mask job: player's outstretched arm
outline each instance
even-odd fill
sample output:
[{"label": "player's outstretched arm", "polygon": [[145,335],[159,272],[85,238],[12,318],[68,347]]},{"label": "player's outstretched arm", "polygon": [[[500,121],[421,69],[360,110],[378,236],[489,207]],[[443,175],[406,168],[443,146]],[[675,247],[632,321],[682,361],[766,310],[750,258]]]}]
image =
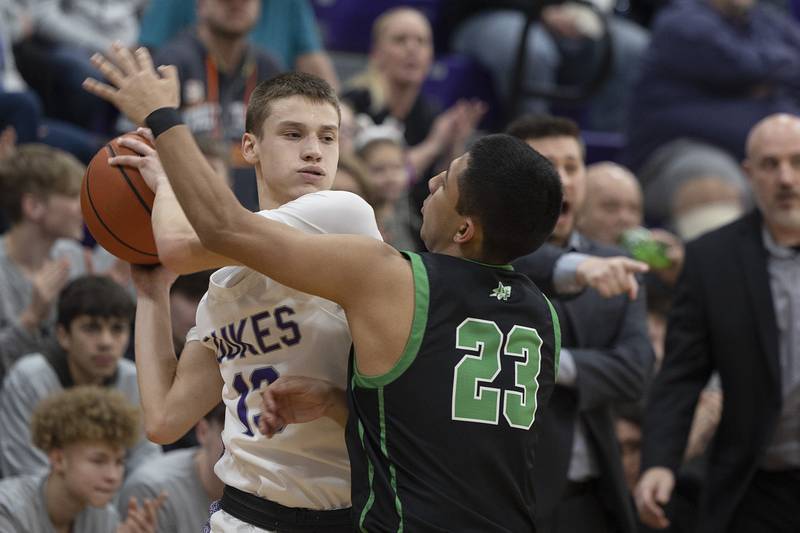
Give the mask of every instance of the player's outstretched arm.
[{"label": "player's outstretched arm", "polygon": [[198,342],[188,342],[178,361],[173,347],[170,316],[169,289],[176,276],[164,268],[134,267],[132,273],[137,292],[135,340],[137,375],[146,433],[149,440],[161,444],[172,443],[183,435],[220,401],[223,384],[214,353]]}]

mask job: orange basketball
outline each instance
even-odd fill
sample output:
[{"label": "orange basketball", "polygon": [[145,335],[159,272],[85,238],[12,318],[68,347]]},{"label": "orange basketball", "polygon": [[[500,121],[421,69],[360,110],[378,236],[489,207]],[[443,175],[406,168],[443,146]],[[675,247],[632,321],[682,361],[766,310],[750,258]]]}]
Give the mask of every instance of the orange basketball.
[{"label": "orange basketball", "polygon": [[[98,244],[115,256],[133,264],[158,264],[159,260],[151,225],[151,214],[154,198],[154,194],[148,186],[137,169],[130,167],[114,166],[108,165],[108,158],[117,155],[136,155],[133,151],[117,143],[121,137],[112,140],[97,152],[87,167],[81,190],[81,204],[84,220],[90,232]],[[134,133],[128,133],[123,136],[132,136],[152,146],[148,140]]]}]

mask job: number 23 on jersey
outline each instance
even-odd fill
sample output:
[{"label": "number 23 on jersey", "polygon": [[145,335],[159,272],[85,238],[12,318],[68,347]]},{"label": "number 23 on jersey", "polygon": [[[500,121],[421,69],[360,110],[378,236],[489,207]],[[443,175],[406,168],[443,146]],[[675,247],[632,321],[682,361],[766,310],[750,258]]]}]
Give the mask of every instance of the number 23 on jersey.
[{"label": "number 23 on jersey", "polygon": [[[526,430],[532,428],[537,407],[536,394],[539,386],[538,378],[541,367],[541,353],[542,339],[535,329],[518,325],[513,326],[505,335],[495,322],[476,318],[467,318],[458,327],[456,333],[456,347],[459,351],[466,350],[478,354],[467,354],[457,363],[454,370],[452,402],[452,420],[498,425],[501,400],[503,416],[511,427]],[[506,390],[490,386],[501,372],[501,349],[503,357],[514,357],[515,389]]]}]

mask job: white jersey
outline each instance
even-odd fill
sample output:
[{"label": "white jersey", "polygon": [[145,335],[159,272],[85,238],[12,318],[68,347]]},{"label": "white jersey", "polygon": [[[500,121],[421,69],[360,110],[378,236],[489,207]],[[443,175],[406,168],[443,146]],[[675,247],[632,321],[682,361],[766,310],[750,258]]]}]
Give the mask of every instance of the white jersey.
[{"label": "white jersey", "polygon": [[[200,341],[215,352],[224,381],[223,396],[226,412],[223,440],[226,450],[214,469],[218,477],[228,485],[288,507],[322,510],[344,508],[350,506],[350,473],[343,428],[327,417],[310,423],[293,424],[271,439],[267,439],[257,430],[261,399],[260,392],[281,375],[303,375],[345,385],[351,338],[343,310],[336,303],[286,287],[247,267],[224,267],[211,276],[208,291],[199,304],[195,327],[188,334],[188,341]],[[381,239],[372,208],[357,195],[341,191],[325,191],[305,195],[274,210],[262,211],[261,215],[310,233],[359,234]]]}]

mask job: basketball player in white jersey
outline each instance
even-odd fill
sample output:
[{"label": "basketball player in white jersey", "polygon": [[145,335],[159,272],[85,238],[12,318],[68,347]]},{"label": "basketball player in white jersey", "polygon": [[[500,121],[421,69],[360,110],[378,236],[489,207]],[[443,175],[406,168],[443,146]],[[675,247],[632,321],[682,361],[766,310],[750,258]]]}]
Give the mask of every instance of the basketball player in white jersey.
[{"label": "basketball player in white jersey", "polygon": [[[287,288],[254,271],[238,266],[225,266],[212,275],[208,291],[199,304],[196,321],[180,359],[176,360],[170,339],[168,289],[175,276],[164,268],[134,271],[138,294],[136,325],[137,368],[148,437],[158,443],[170,443],[182,435],[222,398],[227,407],[223,438],[225,450],[214,471],[226,486],[220,509],[210,516],[212,532],[313,531],[350,531],[350,474],[344,435],[345,410],[309,425],[293,425],[269,441],[258,430],[261,390],[280,376],[307,375],[336,384],[343,397],[351,338],[343,311],[335,303]],[[258,86],[250,99],[242,148],[244,158],[256,167],[262,215],[311,233],[354,233],[381,239],[371,207],[354,194],[329,190],[337,168],[339,111],[336,95],[324,81],[304,74],[290,72]],[[138,166],[156,193],[153,221],[162,261],[182,272],[233,264],[230,260],[206,252],[182,215],[152,149],[133,140],[128,146],[149,157],[125,156],[112,159],[112,163]]]}]

